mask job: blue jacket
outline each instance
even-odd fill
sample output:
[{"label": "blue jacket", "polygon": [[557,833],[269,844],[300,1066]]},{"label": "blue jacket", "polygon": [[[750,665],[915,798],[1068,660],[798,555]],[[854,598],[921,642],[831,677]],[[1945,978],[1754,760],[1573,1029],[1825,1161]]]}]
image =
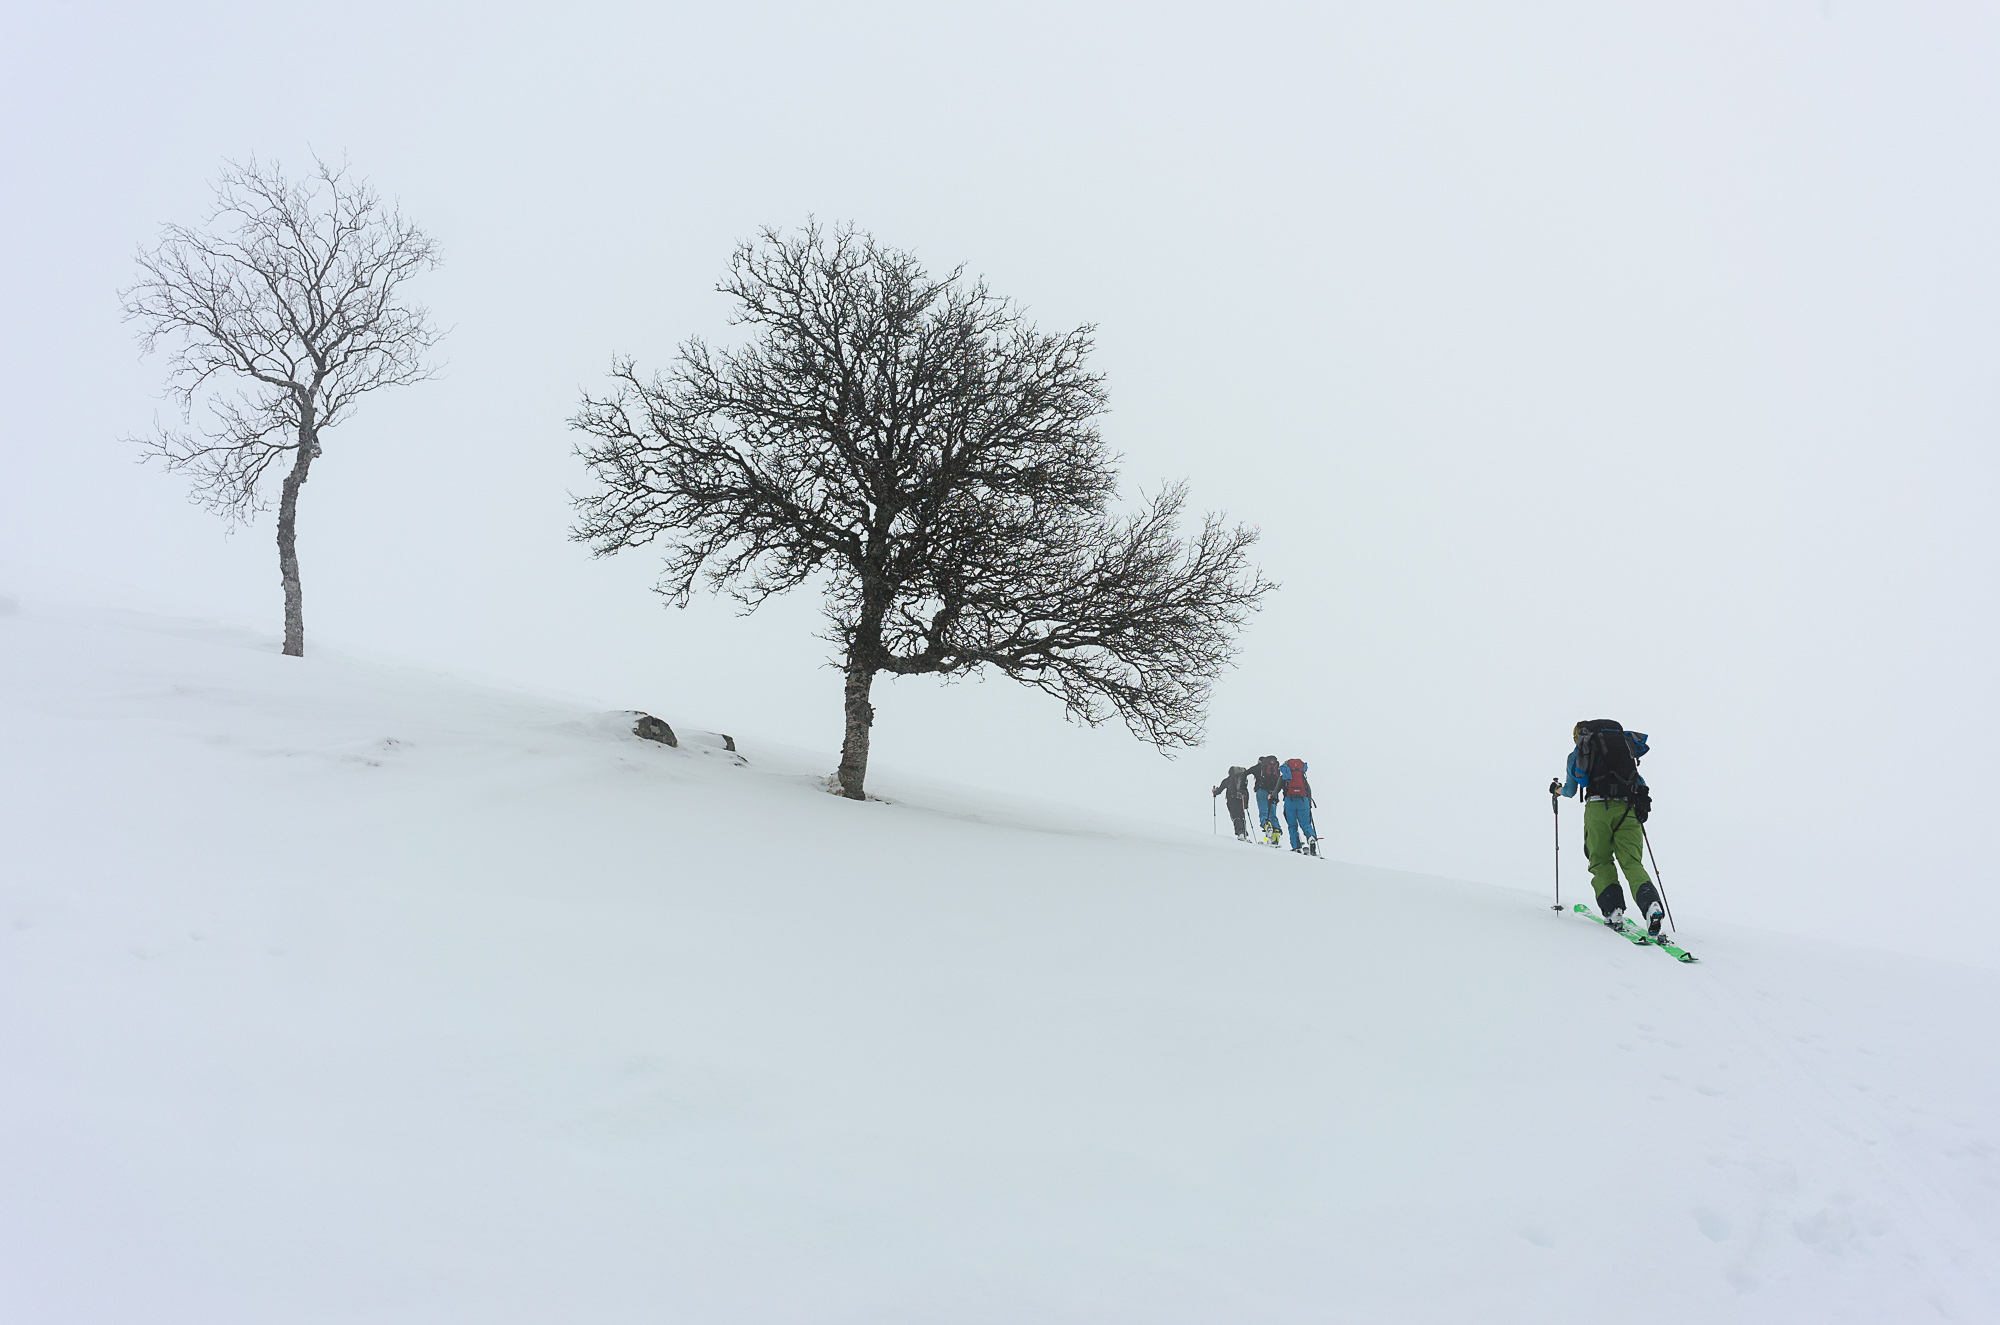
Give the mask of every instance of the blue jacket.
[{"label": "blue jacket", "polygon": [[[1580,787],[1587,790],[1589,783],[1589,773],[1579,770],[1577,762],[1578,751],[1574,746],[1569,755],[1566,768],[1566,779],[1562,788],[1562,796],[1569,797],[1576,795]],[[1635,759],[1643,758],[1648,752],[1648,738],[1646,734],[1637,732],[1627,732],[1633,739]],[[1641,786],[1647,785],[1642,774],[1638,779]]]}]

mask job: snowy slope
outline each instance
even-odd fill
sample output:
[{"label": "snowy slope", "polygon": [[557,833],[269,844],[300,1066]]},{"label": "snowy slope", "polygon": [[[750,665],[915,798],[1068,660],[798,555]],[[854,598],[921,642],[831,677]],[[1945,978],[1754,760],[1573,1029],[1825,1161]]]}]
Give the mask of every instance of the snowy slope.
[{"label": "snowy slope", "polygon": [[1682,921],[1703,965],[1684,968],[1513,890],[1321,863],[1024,802],[1003,806],[882,770],[883,803],[849,804],[817,789],[832,760],[739,738],[745,763],[703,737],[675,751],[635,740],[599,710],[320,653],[301,662],[239,629],[27,599],[0,616],[0,1319],[9,1322],[767,1322],[1886,1321],[1999,1319],[1992,1248],[2000,1243],[2000,1086],[1994,973]]}]

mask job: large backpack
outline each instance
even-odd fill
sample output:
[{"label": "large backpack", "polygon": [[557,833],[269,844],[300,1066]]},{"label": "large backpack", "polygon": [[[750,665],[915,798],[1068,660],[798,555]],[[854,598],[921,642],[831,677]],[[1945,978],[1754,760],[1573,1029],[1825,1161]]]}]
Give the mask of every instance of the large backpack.
[{"label": "large backpack", "polygon": [[1640,786],[1636,755],[1636,746],[1631,735],[1615,720],[1589,720],[1577,724],[1577,768],[1586,775],[1589,796],[1615,800],[1630,800]]},{"label": "large backpack", "polygon": [[1310,790],[1305,775],[1307,767],[1306,761],[1295,758],[1286,761],[1282,766],[1282,790],[1287,797],[1309,796]]},{"label": "large backpack", "polygon": [[1257,789],[1264,792],[1277,792],[1282,773],[1279,762],[1275,756],[1265,755],[1253,766],[1252,771]]}]

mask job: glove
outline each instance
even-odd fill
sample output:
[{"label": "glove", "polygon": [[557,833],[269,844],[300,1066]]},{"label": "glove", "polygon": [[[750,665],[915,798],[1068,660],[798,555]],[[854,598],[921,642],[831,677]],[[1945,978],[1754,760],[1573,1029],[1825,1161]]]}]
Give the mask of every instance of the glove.
[{"label": "glove", "polygon": [[1561,783],[1559,779],[1552,778],[1549,788],[1549,793],[1553,796],[1559,795],[1561,790]]}]

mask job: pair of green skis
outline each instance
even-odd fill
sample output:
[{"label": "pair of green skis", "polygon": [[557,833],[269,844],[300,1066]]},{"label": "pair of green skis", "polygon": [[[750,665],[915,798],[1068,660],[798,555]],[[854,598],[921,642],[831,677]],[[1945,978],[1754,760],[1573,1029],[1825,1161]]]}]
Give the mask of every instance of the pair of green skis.
[{"label": "pair of green skis", "polygon": [[1698,960],[1695,956],[1665,937],[1650,935],[1644,928],[1629,920],[1622,921],[1616,926],[1607,918],[1595,913],[1584,904],[1579,903],[1572,908],[1575,913],[1611,929],[1638,946],[1657,946],[1682,963],[1692,963]]}]

